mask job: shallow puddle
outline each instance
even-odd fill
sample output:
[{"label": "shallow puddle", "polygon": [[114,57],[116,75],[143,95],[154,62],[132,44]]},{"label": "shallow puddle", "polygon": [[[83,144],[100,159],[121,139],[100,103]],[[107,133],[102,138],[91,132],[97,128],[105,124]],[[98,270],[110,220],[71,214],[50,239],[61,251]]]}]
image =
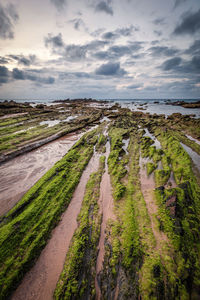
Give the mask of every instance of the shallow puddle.
[{"label": "shallow puddle", "polygon": [[95,153],[82,175],[79,183],[75,191],[72,199],[66,211],[62,216],[60,223],[53,231],[50,239],[33,268],[26,274],[21,284],[14,293],[11,299],[14,300],[52,300],[54,291],[65,261],[66,254],[68,250],[72,237],[78,225],[77,222],[77,217],[80,211],[81,206],[87,182],[91,173],[96,172],[98,168],[99,155]]},{"label": "shallow puddle", "polygon": [[100,123],[101,123],[105,122],[103,121],[110,122],[110,119],[108,117],[104,116],[100,121]]},{"label": "shallow puddle", "polygon": [[128,153],[128,149],[127,151],[129,143],[130,139],[130,138],[127,139],[123,139],[122,141],[124,145],[123,144],[122,148],[125,152],[127,156]]},{"label": "shallow puddle", "polygon": [[58,120],[48,120],[40,122],[39,126],[40,124],[40,126],[44,125],[48,125],[48,127],[52,127],[60,123],[62,121]]},{"label": "shallow puddle", "polygon": [[32,126],[30,127],[26,128],[28,129],[24,129],[17,131],[15,131],[14,134],[18,134],[23,132],[27,132],[29,130],[35,128]]},{"label": "shallow puddle", "polygon": [[145,132],[144,136],[150,137],[154,142],[154,144],[153,144],[156,148],[157,149],[161,149],[161,144],[160,143],[155,136],[152,135],[147,128],[143,129],[145,130]]},{"label": "shallow puddle", "polygon": [[200,155],[199,155],[189,147],[184,144],[181,142],[180,143],[187,153],[188,153],[192,160],[194,164],[197,168],[199,171],[200,173]]},{"label": "shallow puddle", "polygon": [[70,116],[65,119],[61,121],[63,122],[69,122],[74,120],[79,117],[77,116]]},{"label": "shallow puddle", "polygon": [[187,138],[195,142],[200,145],[200,141],[196,139],[189,135],[186,135]]},{"label": "shallow puddle", "polygon": [[0,166],[0,176],[1,180],[0,191],[0,215],[2,215],[9,211],[21,198],[42,176],[59,160],[63,157],[72,146],[80,137],[84,133],[73,133],[65,136],[49,143],[44,145],[37,149],[19,156],[1,165]]}]

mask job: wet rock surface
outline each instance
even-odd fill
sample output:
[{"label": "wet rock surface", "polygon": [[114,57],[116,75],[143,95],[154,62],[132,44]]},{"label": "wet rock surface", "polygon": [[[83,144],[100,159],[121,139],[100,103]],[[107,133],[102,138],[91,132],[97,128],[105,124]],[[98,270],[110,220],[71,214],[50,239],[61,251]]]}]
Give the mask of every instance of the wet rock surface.
[{"label": "wet rock surface", "polygon": [[[198,264],[199,230],[199,189],[190,159],[179,144],[180,128],[194,136],[198,136],[198,127],[199,121],[191,117],[175,114],[169,117],[148,114],[141,112],[133,112],[116,104],[106,108],[106,102],[99,102],[88,99],[77,99],[73,102],[68,99],[59,103],[54,103],[54,108],[50,108],[44,105],[35,105],[35,109],[25,104],[18,117],[26,118],[32,112],[47,116],[44,121],[55,121],[55,112],[60,111],[58,127],[65,120],[70,118],[70,126],[72,130],[85,126],[89,123],[93,125],[108,123],[109,138],[105,138],[99,132],[87,142],[92,145],[97,144],[95,155],[105,153],[109,167],[109,176],[107,166],[101,180],[98,219],[102,217],[101,230],[98,247],[92,249],[92,225],[88,227],[88,240],[84,245],[84,262],[77,266],[77,281],[72,288],[68,285],[71,295],[77,295],[76,285],[78,284],[79,299],[136,299],[140,297],[164,299],[186,298],[198,293],[198,273],[200,269]],[[89,177],[89,173],[96,168],[96,160],[91,160],[76,190],[73,199],[63,215],[59,224],[52,232],[52,236],[31,271],[27,274],[19,287],[13,295],[13,299],[53,299],[53,293],[60,274],[74,233],[81,220],[75,221],[81,208],[86,182]],[[60,133],[52,133],[45,138],[46,145],[41,146],[42,138],[35,142],[39,149],[32,151],[29,147],[25,156],[21,155],[0,166],[0,171],[2,175],[1,204],[2,214],[8,211],[35,182],[80,138],[80,134],[73,133],[58,139]],[[18,207],[9,218],[15,220],[30,204],[31,202]],[[17,106],[11,101],[5,110],[7,115],[11,113],[14,119],[17,112]],[[94,221],[95,207],[93,203],[89,209],[88,220]],[[16,222],[12,228],[16,231],[21,230],[20,222]],[[2,129],[8,120],[2,116],[1,121]],[[96,291],[93,285],[96,272]],[[83,111],[83,116],[76,119],[74,115],[80,115]],[[62,180],[67,180],[67,174],[63,174]],[[58,169],[53,176],[57,176],[61,170]],[[79,145],[84,145],[85,141],[81,140]],[[30,140],[25,147],[31,146]],[[139,162],[139,153],[143,153]],[[49,142],[53,136],[56,140]],[[180,152],[183,159],[178,158]],[[76,152],[77,145],[74,149],[74,156]],[[186,152],[192,157],[185,147]]]}]

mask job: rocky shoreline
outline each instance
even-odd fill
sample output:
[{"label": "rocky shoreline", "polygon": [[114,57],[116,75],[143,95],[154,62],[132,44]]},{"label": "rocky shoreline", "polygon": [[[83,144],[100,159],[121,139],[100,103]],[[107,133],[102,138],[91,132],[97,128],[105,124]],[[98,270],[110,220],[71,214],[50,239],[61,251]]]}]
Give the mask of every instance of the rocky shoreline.
[{"label": "rocky shoreline", "polygon": [[181,106],[185,108],[200,108],[200,99],[199,101],[193,102],[178,101],[172,102],[166,102],[166,105]]}]

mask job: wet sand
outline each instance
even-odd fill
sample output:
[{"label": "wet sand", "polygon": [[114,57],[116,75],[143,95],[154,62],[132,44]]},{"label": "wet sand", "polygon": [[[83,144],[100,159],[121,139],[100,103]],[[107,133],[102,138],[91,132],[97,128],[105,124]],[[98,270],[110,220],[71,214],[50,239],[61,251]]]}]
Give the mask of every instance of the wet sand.
[{"label": "wet sand", "polygon": [[98,167],[99,155],[95,154],[91,160],[83,173],[80,181],[75,192],[71,201],[66,211],[62,216],[61,222],[59,224],[52,232],[52,236],[47,245],[42,252],[39,258],[33,268],[25,275],[24,279],[21,284],[18,288],[14,293],[11,299],[14,300],[48,300],[53,299],[53,293],[60,274],[62,271],[67,251],[69,247],[71,239],[78,225],[76,220],[80,210],[87,182],[91,173],[97,171]]},{"label": "wet sand", "polygon": [[28,114],[28,112],[23,112],[25,113],[21,113],[7,114],[5,115],[0,117],[1,120],[4,119],[18,117],[19,116],[20,117]]},{"label": "wet sand", "polygon": [[[155,189],[154,175],[153,171],[149,176],[147,176],[146,165],[147,162],[153,162],[152,159],[146,158],[142,158],[140,155],[140,162],[139,160],[140,170],[141,187],[144,190],[148,189],[152,190]],[[159,164],[159,167],[161,167],[161,164]]]},{"label": "wet sand", "polygon": [[53,165],[64,156],[67,152],[72,146],[80,137],[83,133],[72,133],[63,137],[44,145],[37,149],[19,156],[1,165],[0,166],[0,176],[1,180],[0,193],[0,215],[2,215],[9,211],[21,198]]},{"label": "wet sand", "polygon": [[100,187],[100,197],[99,201],[100,209],[100,213],[102,214],[102,218],[101,229],[100,238],[98,248],[99,250],[96,265],[96,276],[95,281],[96,295],[96,299],[100,299],[101,295],[97,277],[103,266],[104,254],[105,252],[104,243],[106,235],[105,232],[107,221],[110,219],[115,220],[114,209],[114,204],[112,195],[112,191],[110,179],[110,175],[108,174],[108,170],[107,161],[110,151],[110,144],[111,143],[107,142],[106,147],[106,151],[105,155],[106,157],[106,164],[105,171],[103,175]]}]

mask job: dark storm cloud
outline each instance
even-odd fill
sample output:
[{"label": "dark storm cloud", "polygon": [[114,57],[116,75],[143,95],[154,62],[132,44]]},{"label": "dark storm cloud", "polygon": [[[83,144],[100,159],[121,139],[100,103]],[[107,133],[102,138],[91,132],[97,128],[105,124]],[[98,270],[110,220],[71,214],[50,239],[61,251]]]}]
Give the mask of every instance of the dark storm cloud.
[{"label": "dark storm cloud", "polygon": [[129,46],[132,51],[137,51],[142,49],[143,47],[141,46],[145,43],[143,42],[138,41],[134,42],[129,42]]},{"label": "dark storm cloud", "polygon": [[30,55],[26,57],[23,55],[9,55],[8,57],[12,59],[13,60],[17,61],[19,65],[29,66],[35,63],[36,59],[36,56],[34,55]]},{"label": "dark storm cloud", "polygon": [[156,86],[148,86],[144,88],[141,90],[149,92],[150,91],[155,91],[159,88]]},{"label": "dark storm cloud", "polygon": [[154,40],[150,42],[152,43],[150,44],[154,45],[159,44],[160,41],[158,40]]},{"label": "dark storm cloud", "polygon": [[5,7],[3,7],[0,3],[0,38],[5,39],[13,39],[14,37],[14,26],[15,22],[19,19],[15,6],[12,4],[10,4]]},{"label": "dark storm cloud", "polygon": [[96,30],[91,32],[90,34],[91,36],[96,38],[100,36],[105,30],[105,28],[100,28]]},{"label": "dark storm cloud", "polygon": [[161,68],[165,71],[176,69],[176,67],[180,65],[182,60],[180,57],[176,57],[165,61],[162,65]]},{"label": "dark storm cloud", "polygon": [[72,24],[73,22],[74,28],[74,29],[79,30],[80,28],[80,27],[83,23],[82,19],[78,18],[71,20]]},{"label": "dark storm cloud", "polygon": [[66,0],[50,0],[51,3],[56,7],[58,11],[62,11],[62,10],[65,6],[67,2]]},{"label": "dark storm cloud", "polygon": [[117,60],[126,55],[131,57],[135,55],[135,51],[136,52],[142,48],[141,44],[143,43],[141,42],[132,42],[125,45],[117,45],[111,46],[105,51],[98,51],[94,53],[93,54],[94,57],[101,60]]},{"label": "dark storm cloud", "polygon": [[150,54],[155,57],[162,55],[163,56],[172,56],[178,53],[179,51],[179,50],[174,48],[170,48],[166,46],[155,46],[148,49],[149,52],[150,50]]},{"label": "dark storm cloud", "polygon": [[8,64],[9,62],[9,60],[8,59],[4,57],[0,57],[0,64]]},{"label": "dark storm cloud", "polygon": [[153,20],[153,23],[156,25],[162,25],[166,24],[165,19],[166,18],[155,18],[157,19]]},{"label": "dark storm cloud", "polygon": [[74,72],[74,75],[78,78],[90,78],[91,77],[90,74],[89,74],[85,72]]},{"label": "dark storm cloud", "polygon": [[177,25],[173,33],[176,35],[193,34],[194,34],[199,31],[200,31],[200,8],[198,11],[193,13],[189,12],[188,13],[184,15],[179,25]]},{"label": "dark storm cloud", "polygon": [[196,82],[192,80],[187,80],[182,81],[175,81],[165,84],[161,87],[167,90],[176,91],[182,92],[180,93],[185,95],[187,95],[185,94],[191,95],[191,91],[198,87],[195,86],[197,82],[198,84],[199,82],[200,81]]},{"label": "dark storm cloud", "polygon": [[[195,56],[189,61],[184,61],[181,65],[177,67],[177,71],[175,68],[174,72],[175,71],[181,75],[179,76],[187,76],[188,78],[195,77],[195,78],[199,76],[200,72],[200,56]],[[200,78],[199,79],[200,81]]]},{"label": "dark storm cloud", "polygon": [[104,39],[109,39],[107,40],[115,39],[119,37],[119,35],[114,32],[107,32],[103,34],[102,37]]},{"label": "dark storm cloud", "polygon": [[196,71],[199,75],[200,73],[200,55],[196,56],[194,56],[191,61],[191,67],[194,72]]},{"label": "dark storm cloud", "polygon": [[46,47],[51,46],[53,48],[62,48],[64,45],[64,43],[62,39],[62,35],[60,32],[58,35],[54,36],[51,36],[53,35],[49,33],[47,37],[45,37],[45,45]]},{"label": "dark storm cloud", "polygon": [[94,40],[90,42],[86,44],[85,43],[85,48],[86,46],[87,50],[96,50],[100,48],[101,49],[105,46],[109,44],[109,42],[107,41],[98,40]]},{"label": "dark storm cloud", "polygon": [[133,84],[126,87],[129,89],[137,89],[143,86],[139,84]]},{"label": "dark storm cloud", "polygon": [[126,46],[117,45],[115,46],[110,47],[108,51],[112,53],[116,56],[119,56],[120,57],[131,53],[131,51],[130,47]]},{"label": "dark storm cloud", "polygon": [[99,51],[95,53],[94,56],[96,58],[100,60],[107,60],[112,58],[112,54],[111,56],[108,51]]},{"label": "dark storm cloud", "polygon": [[179,6],[187,1],[188,0],[175,0],[174,6],[174,10],[175,9]]},{"label": "dark storm cloud", "polygon": [[160,30],[154,30],[154,32],[157,36],[161,36],[162,35],[162,31]]},{"label": "dark storm cloud", "polygon": [[25,72],[22,71],[17,68],[14,68],[12,72],[12,76],[14,79],[21,80],[25,80]]},{"label": "dark storm cloud", "polygon": [[[19,70],[18,68],[14,68],[12,72],[12,75],[13,79],[18,80],[29,80],[37,83],[44,84],[52,84],[56,81],[55,80],[54,78],[49,76],[47,77],[42,77],[34,74],[34,72],[25,71],[23,70]],[[37,72],[38,73],[39,73],[38,69]]]},{"label": "dark storm cloud", "polygon": [[193,56],[191,60],[183,60],[182,58],[178,57],[176,57],[172,59],[167,60],[161,65],[161,69],[165,71],[170,71],[175,75],[182,77],[188,76],[187,77],[189,78],[199,76],[200,72],[200,57],[198,54],[197,56]]},{"label": "dark storm cloud", "polygon": [[96,12],[104,12],[110,15],[113,15],[113,9],[111,5],[111,1],[107,0],[108,1],[101,1],[96,4],[95,9]]},{"label": "dark storm cloud", "polygon": [[130,44],[123,46],[125,45],[119,45],[111,46],[108,50],[108,52],[110,52],[114,54],[119,57],[122,56],[130,54],[133,54],[142,48],[141,44],[143,43],[140,42],[133,42],[129,43]]},{"label": "dark storm cloud", "polygon": [[9,70],[4,66],[0,66],[0,85],[4,83],[7,83],[9,79]]},{"label": "dark storm cloud", "polygon": [[53,34],[48,34],[48,37],[45,37],[44,42],[45,40],[45,46],[50,48],[53,53],[56,54],[60,55],[60,58],[70,61],[79,61],[85,59],[88,53],[90,54],[95,51],[96,51],[100,48],[103,49],[105,45],[109,44],[109,41],[103,40],[94,40],[88,43],[82,45],[76,44],[71,44],[67,45],[63,42],[61,33],[60,33],[56,36],[51,35]]},{"label": "dark storm cloud", "polygon": [[145,53],[142,53],[134,55],[131,56],[132,58],[137,59],[144,58],[145,57]]},{"label": "dark storm cloud", "polygon": [[64,80],[67,78],[67,79],[80,78],[89,78],[92,76],[89,73],[85,72],[60,72],[59,75],[59,79]]},{"label": "dark storm cloud", "polygon": [[95,70],[95,74],[97,75],[112,76],[122,76],[126,74],[127,73],[124,69],[120,68],[120,63],[110,63],[110,62],[106,64],[103,64],[98,68]]},{"label": "dark storm cloud", "polygon": [[122,37],[120,36],[128,37],[132,35],[134,31],[139,31],[139,27],[131,25],[131,26],[124,27],[120,28],[117,28],[116,30],[103,33],[102,36],[103,39],[113,40],[114,39]]},{"label": "dark storm cloud", "polygon": [[89,32],[89,30],[82,19],[80,18],[76,18],[69,21],[69,22],[73,24],[74,29],[77,30],[83,29],[87,32]]},{"label": "dark storm cloud", "polygon": [[69,60],[76,61],[82,60],[82,59],[86,58],[87,48],[85,46],[75,45],[71,44],[73,45],[69,45],[65,47],[65,58]]},{"label": "dark storm cloud", "polygon": [[[97,52],[93,54],[93,58],[94,57],[100,60],[115,60],[122,57],[122,56],[126,55],[126,49],[124,50],[123,51],[122,46],[113,46],[114,47],[110,47],[107,51],[97,51]],[[123,47],[127,48],[128,52],[129,51],[128,47],[123,46]]]},{"label": "dark storm cloud", "polygon": [[200,55],[200,40],[195,40],[193,44],[185,51],[186,54],[193,55]]},{"label": "dark storm cloud", "polygon": [[14,22],[18,21],[19,17],[18,12],[17,14],[16,6],[11,3],[7,5],[7,11],[10,17]]},{"label": "dark storm cloud", "polygon": [[79,61],[87,58],[86,57],[86,56],[99,49],[103,49],[105,45],[107,45],[108,42],[99,40],[94,40],[89,43],[82,45],[78,45],[72,44],[70,45],[66,45],[65,48],[64,52],[63,57],[64,58],[70,61]]},{"label": "dark storm cloud", "polygon": [[139,31],[139,27],[137,26],[131,25],[127,27],[123,27],[116,30],[121,36],[131,36],[134,31]]}]

